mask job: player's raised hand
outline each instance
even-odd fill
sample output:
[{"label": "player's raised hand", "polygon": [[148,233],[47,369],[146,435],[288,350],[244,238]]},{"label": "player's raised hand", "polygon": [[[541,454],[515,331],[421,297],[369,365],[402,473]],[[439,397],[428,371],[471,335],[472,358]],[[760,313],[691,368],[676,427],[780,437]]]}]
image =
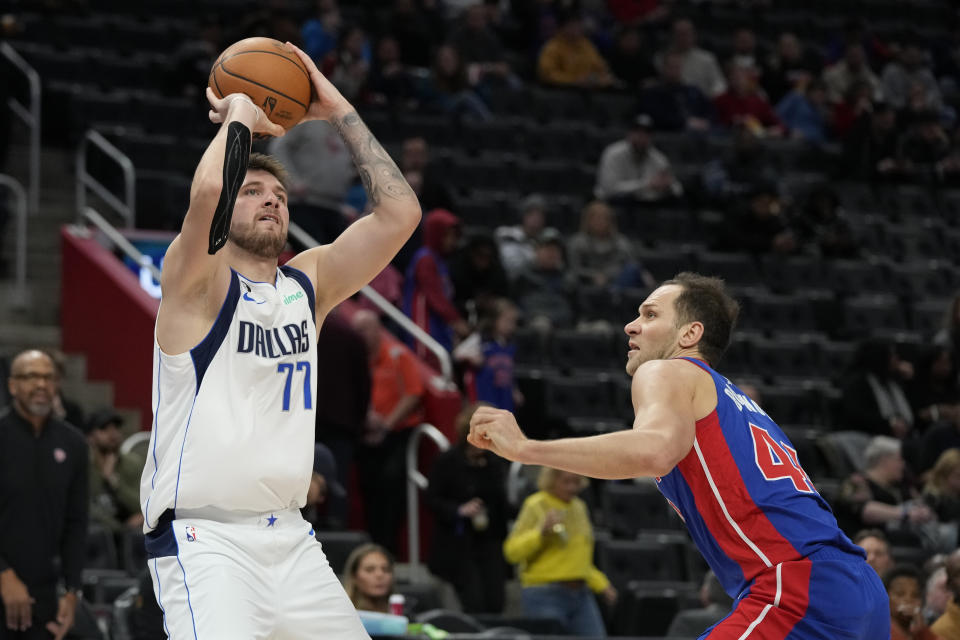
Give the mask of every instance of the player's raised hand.
[{"label": "player's raised hand", "polygon": [[206,95],[211,107],[208,116],[213,123],[220,124],[226,120],[231,108],[238,109],[247,109],[256,116],[251,133],[278,137],[283,136],[286,130],[281,126],[270,121],[262,109],[255,104],[250,97],[242,93],[233,93],[218,99],[211,89],[207,86]]},{"label": "player's raised hand", "polygon": [[312,120],[328,120],[345,115],[354,109],[336,87],[327,79],[308,55],[292,43],[286,42],[287,46],[291,47],[301,60],[308,71],[313,89],[311,102],[306,113],[301,122]]},{"label": "player's raised hand", "polygon": [[470,422],[470,430],[467,441],[479,448],[489,450],[509,460],[518,460],[523,444],[527,439],[522,432],[514,416],[511,412],[483,406],[475,411]]}]

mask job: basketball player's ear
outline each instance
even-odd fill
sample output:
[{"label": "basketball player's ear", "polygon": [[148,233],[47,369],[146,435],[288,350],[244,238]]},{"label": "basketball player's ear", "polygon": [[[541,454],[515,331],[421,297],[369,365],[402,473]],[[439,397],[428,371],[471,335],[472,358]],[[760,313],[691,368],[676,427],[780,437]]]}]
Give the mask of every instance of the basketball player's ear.
[{"label": "basketball player's ear", "polygon": [[698,344],[703,335],[704,328],[702,323],[698,321],[694,321],[686,324],[681,329],[679,339],[679,345],[683,348],[692,348]]}]

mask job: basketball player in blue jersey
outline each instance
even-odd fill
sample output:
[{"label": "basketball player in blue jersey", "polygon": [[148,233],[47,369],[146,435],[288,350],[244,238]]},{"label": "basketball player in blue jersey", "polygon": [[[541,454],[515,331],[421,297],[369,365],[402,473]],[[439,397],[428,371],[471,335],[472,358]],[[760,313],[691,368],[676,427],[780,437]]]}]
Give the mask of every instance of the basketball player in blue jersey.
[{"label": "basketball player in blue jersey", "polygon": [[350,105],[300,49],[296,49],[312,80],[314,98],[304,120],[327,119],[340,134],[353,156],[374,211],[348,228],[331,244],[307,250],[278,269],[278,257],[287,240],[288,216],[284,170],[272,157],[249,153],[253,134],[282,135],[283,130],[268,121],[263,111],[244,95],[234,94],[218,99],[208,92],[211,120],[221,126],[197,166],[182,230],[169,247],[162,272],[162,297],[155,329],[153,397],[155,409],[149,456],[140,485],[149,568],[167,634],[175,640],[232,638],[347,639],[368,637],[299,508],[305,503],[312,470],[317,360],[316,335],[328,311],[379,274],[412,233],[421,218],[418,201],[402,174]]},{"label": "basketball player in blue jersey", "polygon": [[639,307],[639,317],[624,327],[629,339],[626,371],[632,378],[631,394],[636,414],[633,429],[585,438],[538,441],[525,438],[511,413],[486,407],[478,409],[471,421],[470,443],[521,463],[549,466],[596,478],[617,479],[654,476],[659,488],[684,520],[693,540],[736,604],[729,615],[699,636],[713,640],[886,640],[891,636],[888,599],[878,576],[865,562],[865,553],[841,532],[830,509],[804,471],[788,438],[768,414],[713,368],[727,349],[739,305],[726,294],[722,280],[683,272],[654,291]]}]

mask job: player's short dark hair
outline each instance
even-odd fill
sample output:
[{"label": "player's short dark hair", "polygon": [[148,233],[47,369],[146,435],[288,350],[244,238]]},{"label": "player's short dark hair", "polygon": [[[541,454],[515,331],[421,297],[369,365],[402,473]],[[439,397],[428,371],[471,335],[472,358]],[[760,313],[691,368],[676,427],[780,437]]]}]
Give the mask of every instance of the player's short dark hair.
[{"label": "player's short dark hair", "polygon": [[247,170],[260,170],[265,171],[273,175],[281,184],[287,190],[289,181],[289,174],[281,162],[274,157],[270,155],[257,152],[252,152],[249,157],[247,165]]},{"label": "player's short dark hair", "polygon": [[699,351],[710,365],[715,367],[720,361],[730,343],[731,336],[739,313],[740,305],[726,291],[724,281],[720,278],[704,276],[693,272],[682,272],[662,285],[679,285],[683,289],[675,301],[678,327],[689,322],[698,321],[702,323],[704,328],[703,335],[698,345]]},{"label": "player's short dark hair", "polygon": [[882,579],[886,591],[889,591],[891,585],[894,580],[901,577],[907,577],[915,579],[921,589],[924,586],[921,572],[915,566],[907,564],[897,564],[882,575]]}]

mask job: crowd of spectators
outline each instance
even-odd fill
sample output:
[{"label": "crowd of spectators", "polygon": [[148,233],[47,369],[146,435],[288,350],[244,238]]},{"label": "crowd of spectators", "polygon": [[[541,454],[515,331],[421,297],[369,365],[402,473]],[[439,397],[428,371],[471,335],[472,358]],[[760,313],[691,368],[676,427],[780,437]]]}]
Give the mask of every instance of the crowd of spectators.
[{"label": "crowd of spectators", "polygon": [[[298,42],[360,111],[384,109],[482,126],[504,118],[502,105],[533,86],[568,94],[623,98],[628,108],[609,117],[615,136],[584,161],[595,167],[589,198],[563,213],[553,195],[528,189],[496,225],[462,215],[442,147],[411,131],[393,154],[424,208],[422,227],[373,285],[455,357],[458,383],[470,401],[518,411],[527,402],[516,380],[517,325],[549,333],[577,325],[579,291],[644,291],[670,275],[645,266],[635,242],[651,213],[697,206],[717,211],[724,221],[708,248],[751,256],[857,258],[867,253],[834,185],[823,174],[811,190],[791,191],[775,145],[793,145],[824,159],[831,176],[876,185],[955,186],[959,176],[960,28],[929,41],[909,30],[884,38],[853,18],[832,38],[818,39],[789,30],[760,34],[745,10],[743,23],[725,34],[696,23],[668,2],[457,2],[397,0],[385,11],[372,12],[334,0],[321,0],[301,23],[282,11],[251,17],[240,34],[208,15],[191,45],[177,52],[177,72],[188,92],[203,84],[212,59],[237,35],[263,34]],[[891,614],[900,637],[956,637],[960,611],[947,595],[960,597],[957,525],[960,520],[960,297],[956,298],[942,331],[904,353],[894,340],[871,338],[861,341],[845,372],[837,371],[836,431],[857,431],[848,472],[828,498],[844,530],[861,545],[891,594]],[[328,379],[317,380],[335,402],[318,401],[317,446],[306,515],[320,529],[341,529],[356,521],[355,505],[375,544],[357,549],[345,568],[348,593],[358,607],[386,612],[404,525],[404,455],[411,428],[422,422],[424,389],[415,356],[436,368],[436,358],[412,340],[411,351],[385,331],[392,324],[366,309],[351,319],[327,318],[318,346]],[[470,408],[458,417],[459,441],[433,463],[427,502],[435,520],[429,562],[432,572],[453,585],[466,612],[502,612],[509,561],[517,565],[527,612],[555,615],[573,628],[602,634],[603,621],[592,594],[611,607],[619,595],[593,561],[593,514],[578,495],[586,486],[582,478],[546,469],[540,488],[515,511],[506,499],[503,461],[472,447],[462,438]],[[290,218],[321,242],[331,239],[370,208],[339,135],[324,123],[311,123],[268,145],[291,171]],[[84,420],[67,399],[55,395],[55,414],[85,428],[89,447],[90,518],[117,536],[140,525],[134,488],[140,450],[119,453],[120,416],[107,409]],[[720,617],[728,602],[708,573],[701,596],[703,609],[677,617],[676,629]],[[911,570],[893,561],[905,548],[943,559]],[[669,142],[679,135],[713,150],[691,161]],[[578,229],[565,237],[561,220],[579,217]]]}]

